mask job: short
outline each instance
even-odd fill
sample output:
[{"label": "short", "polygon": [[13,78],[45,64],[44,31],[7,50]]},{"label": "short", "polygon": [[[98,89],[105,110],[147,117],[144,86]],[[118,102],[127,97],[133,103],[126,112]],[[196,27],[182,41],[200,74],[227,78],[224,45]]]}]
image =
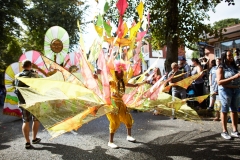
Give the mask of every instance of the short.
[{"label": "short", "polygon": [[21,107],[20,108],[22,111],[22,119],[24,123],[26,122],[30,122],[31,117],[32,119],[32,121],[37,121],[39,120],[28,111],[25,109]]},{"label": "short", "polygon": [[174,97],[176,97],[180,99],[185,99],[186,97],[186,90],[183,88],[179,88],[181,87],[177,88],[172,88],[172,96],[173,102],[175,100]]},{"label": "short", "polygon": [[221,112],[226,113],[230,111],[231,112],[237,112],[238,110],[238,108],[240,104],[240,89],[238,88],[228,88],[224,87],[220,86],[222,87],[219,86],[218,90],[219,98],[220,101],[222,106],[221,107]]},{"label": "short", "polygon": [[212,94],[215,93],[214,86],[212,84],[210,87],[210,92],[211,96],[209,97],[213,100],[216,100],[216,94]]},{"label": "short", "polygon": [[110,113],[106,114],[109,121],[110,122],[109,127],[109,132],[111,133],[115,133],[119,127],[121,122],[125,124],[126,128],[132,128],[133,122],[133,121],[132,117],[122,99],[123,98],[112,97],[112,98],[114,101],[119,110],[118,109],[118,113]]}]

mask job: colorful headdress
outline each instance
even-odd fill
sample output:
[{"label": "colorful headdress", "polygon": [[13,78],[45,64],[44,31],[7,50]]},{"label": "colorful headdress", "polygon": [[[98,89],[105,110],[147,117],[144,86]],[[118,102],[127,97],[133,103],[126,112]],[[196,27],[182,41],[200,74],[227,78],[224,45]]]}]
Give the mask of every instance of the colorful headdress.
[{"label": "colorful headdress", "polygon": [[119,74],[121,71],[126,71],[127,69],[127,67],[124,61],[122,60],[116,60],[115,59],[114,64],[115,72],[116,70]]}]

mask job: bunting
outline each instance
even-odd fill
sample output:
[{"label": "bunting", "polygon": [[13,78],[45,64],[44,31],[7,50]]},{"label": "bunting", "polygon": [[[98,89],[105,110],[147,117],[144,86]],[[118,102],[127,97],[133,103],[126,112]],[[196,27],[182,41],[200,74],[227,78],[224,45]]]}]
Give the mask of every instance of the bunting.
[{"label": "bunting", "polygon": [[143,3],[141,0],[140,2],[136,9],[138,13],[140,20],[141,21],[142,20],[144,8]]},{"label": "bunting", "polygon": [[128,6],[127,0],[118,0],[117,4],[116,5],[118,9],[120,16],[123,16]]}]

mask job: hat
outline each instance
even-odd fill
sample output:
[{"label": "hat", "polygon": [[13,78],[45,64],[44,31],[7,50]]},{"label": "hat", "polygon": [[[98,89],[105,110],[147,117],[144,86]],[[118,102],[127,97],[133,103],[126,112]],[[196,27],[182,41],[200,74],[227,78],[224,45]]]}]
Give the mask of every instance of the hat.
[{"label": "hat", "polygon": [[179,60],[182,61],[186,61],[185,57],[179,57]]},{"label": "hat", "polygon": [[120,60],[116,60],[115,59],[114,64],[115,72],[116,70],[119,74],[121,71],[126,71],[127,69],[127,67],[124,61]]}]

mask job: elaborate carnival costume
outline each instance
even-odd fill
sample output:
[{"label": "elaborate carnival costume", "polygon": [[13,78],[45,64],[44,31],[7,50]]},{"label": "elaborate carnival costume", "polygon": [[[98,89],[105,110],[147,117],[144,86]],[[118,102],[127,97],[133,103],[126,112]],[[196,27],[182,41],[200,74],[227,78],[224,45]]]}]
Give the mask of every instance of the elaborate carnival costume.
[{"label": "elaborate carnival costume", "polygon": [[[69,63],[77,62],[74,64],[61,66],[64,56],[67,52],[64,46],[68,46],[69,42],[66,38],[61,39],[60,35],[67,37],[60,33],[64,31],[55,26],[55,30],[47,33],[54,33],[53,39],[45,38],[45,56],[40,56],[44,66],[43,71],[46,67],[48,73],[52,70],[58,71],[49,77],[32,79],[30,78],[17,78],[29,86],[29,88],[18,88],[27,103],[21,106],[30,112],[37,118],[50,134],[53,138],[65,133],[79,128],[90,121],[106,114],[110,122],[110,133],[115,133],[121,122],[125,123],[126,127],[130,129],[133,122],[132,118],[127,109],[135,109],[145,111],[150,111],[157,107],[163,115],[171,116],[173,106],[175,109],[175,114],[177,118],[192,120],[199,120],[197,113],[185,104],[187,99],[181,100],[179,99],[173,102],[171,95],[164,93],[165,90],[167,93],[171,86],[165,86],[171,77],[165,81],[158,81],[152,86],[146,84],[139,86],[144,80],[146,74],[158,63],[156,62],[143,73],[140,74],[141,59],[139,58],[142,44],[141,39],[147,31],[139,33],[138,47],[136,48],[134,58],[136,62],[133,67],[130,64],[125,70],[123,79],[118,79],[115,77],[114,58],[113,52],[109,52],[109,59],[107,64],[102,50],[102,41],[95,41],[91,49],[91,53],[87,59],[85,53],[80,50],[75,59],[70,59]],[[137,34],[142,22],[143,10],[143,4],[141,1],[137,9],[141,20],[130,29],[129,38],[123,38],[127,33],[128,29],[122,18],[125,8],[118,5],[125,4],[119,1],[117,5],[121,10],[120,13],[121,24],[118,29],[118,37],[104,36],[104,40],[111,44],[110,51],[116,44],[120,50],[122,46],[131,46],[126,59],[133,57],[133,52]],[[107,23],[100,24],[102,16],[98,15],[99,23],[95,26],[98,33],[101,34],[104,28],[106,32],[110,33],[109,27]],[[174,84],[182,87],[186,89],[198,75],[187,78]],[[98,67],[101,71],[101,75],[100,79],[96,80],[93,75],[94,69],[90,62],[95,62],[98,58]],[[74,74],[70,73],[68,70],[71,65],[80,66],[80,78]],[[131,89],[124,86],[127,84],[132,84],[132,86],[138,86]],[[203,98],[195,98],[195,100],[204,100],[208,95]],[[13,90],[13,86],[10,86],[6,89]],[[59,37],[54,32],[59,31]],[[61,40],[63,45],[58,45]],[[55,46],[52,44],[59,42]],[[116,109],[119,113],[114,113]],[[9,80],[9,84],[13,81]]]},{"label": "elaborate carnival costume", "polygon": [[126,64],[122,63],[119,61],[115,61],[115,75],[110,83],[111,93],[111,98],[113,102],[116,106],[117,108],[117,112],[108,113],[107,116],[108,119],[110,123],[109,126],[110,135],[109,140],[108,146],[113,148],[117,148],[118,146],[113,143],[113,140],[114,134],[117,130],[119,127],[121,122],[124,123],[127,129],[127,140],[133,142],[136,140],[131,136],[131,129],[133,124],[133,120],[131,115],[127,107],[122,98],[125,93],[125,87],[128,83],[126,78],[124,78],[124,71],[126,76]]}]

